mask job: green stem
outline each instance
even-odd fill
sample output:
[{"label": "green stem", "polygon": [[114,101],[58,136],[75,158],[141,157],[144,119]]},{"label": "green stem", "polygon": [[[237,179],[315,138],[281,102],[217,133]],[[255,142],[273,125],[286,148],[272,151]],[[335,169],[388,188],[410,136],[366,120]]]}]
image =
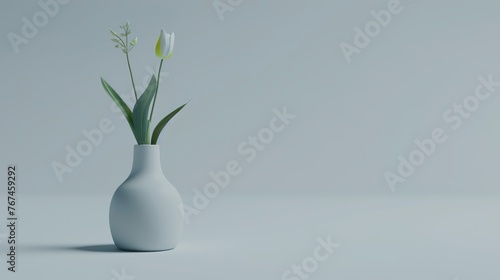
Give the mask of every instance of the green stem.
[{"label": "green stem", "polygon": [[138,98],[136,90],[134,81],[131,68],[129,58],[128,52],[126,52],[127,63],[128,65],[129,72],[131,79],[132,83],[135,96],[137,102]]},{"label": "green stem", "polygon": [[157,78],[156,92],[155,93],[151,110],[150,117],[150,121],[152,121],[152,118],[154,109],[157,96],[159,86],[160,78],[160,74],[162,66],[164,60],[162,58],[159,67]]},{"label": "green stem", "polygon": [[134,94],[137,102],[138,98],[137,93],[135,85],[131,68],[130,63],[128,52],[128,35],[126,32],[125,34],[127,34],[125,37],[126,40],[125,45],[125,49],[127,49],[126,53],[125,51],[127,62],[127,63],[131,80],[133,86]]}]

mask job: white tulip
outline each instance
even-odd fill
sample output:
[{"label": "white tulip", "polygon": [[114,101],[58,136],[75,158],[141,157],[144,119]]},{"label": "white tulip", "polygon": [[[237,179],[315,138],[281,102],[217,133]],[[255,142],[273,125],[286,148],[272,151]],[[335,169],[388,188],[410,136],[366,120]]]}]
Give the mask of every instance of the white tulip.
[{"label": "white tulip", "polygon": [[167,33],[162,29],[156,45],[155,52],[157,57],[163,59],[168,59],[172,56],[174,45],[174,33],[171,34],[171,35]]}]

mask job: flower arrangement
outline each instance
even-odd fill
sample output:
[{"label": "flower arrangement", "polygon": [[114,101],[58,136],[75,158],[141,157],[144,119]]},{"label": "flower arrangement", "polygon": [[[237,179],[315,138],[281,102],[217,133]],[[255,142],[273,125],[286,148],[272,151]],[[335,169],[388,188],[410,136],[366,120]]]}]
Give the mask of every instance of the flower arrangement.
[{"label": "flower arrangement", "polygon": [[[138,145],[156,145],[160,134],[166,125],[187,103],[182,105],[160,120],[151,133],[151,124],[159,86],[159,80],[153,75],[147,87],[142,94],[138,96],[135,85],[129,58],[129,53],[137,43],[138,39],[137,37],[130,41],[129,38],[131,31],[129,21],[125,24],[119,27],[123,31],[119,34],[110,29],[111,35],[116,48],[120,48],[125,55],[136,102],[132,110],[128,106],[114,89],[101,77],[101,82],[105,90],[121,110],[127,120],[136,140]],[[172,58],[175,37],[174,33],[169,34],[162,29],[156,44],[155,51],[156,56],[161,59],[158,71],[158,78],[164,61]]]}]

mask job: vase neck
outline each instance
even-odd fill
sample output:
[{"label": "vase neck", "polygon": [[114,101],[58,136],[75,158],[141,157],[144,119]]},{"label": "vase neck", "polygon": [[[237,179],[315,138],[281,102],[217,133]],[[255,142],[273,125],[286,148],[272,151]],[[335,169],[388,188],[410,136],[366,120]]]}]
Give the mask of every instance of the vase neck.
[{"label": "vase neck", "polygon": [[133,164],[131,173],[156,173],[160,172],[163,174],[161,166],[160,154],[160,150],[158,145],[135,145],[134,148]]}]

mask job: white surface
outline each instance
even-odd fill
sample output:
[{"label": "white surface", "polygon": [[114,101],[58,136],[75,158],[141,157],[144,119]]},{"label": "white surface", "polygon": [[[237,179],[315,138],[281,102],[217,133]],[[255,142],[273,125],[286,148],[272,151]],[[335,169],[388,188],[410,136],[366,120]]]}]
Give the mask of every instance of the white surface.
[{"label": "white surface", "polygon": [[[313,254],[317,237],[332,236],[332,240],[341,245],[308,279],[367,279],[374,280],[403,279],[407,280],[418,279],[498,279],[500,275],[498,264],[500,257],[500,199],[482,196],[470,197],[404,197],[400,196],[374,197],[303,197],[221,196],[212,200],[210,206],[204,210],[187,225],[179,246],[171,251],[152,253],[135,253],[114,251],[108,227],[107,214],[110,197],[100,196],[87,196],[75,197],[63,196],[19,197],[19,239],[20,245],[18,274],[7,273],[3,260],[0,271],[1,279],[120,279],[112,275],[115,269],[120,275],[122,268],[137,279],[281,279],[283,272]],[[2,241],[3,257],[6,243]]]}]

